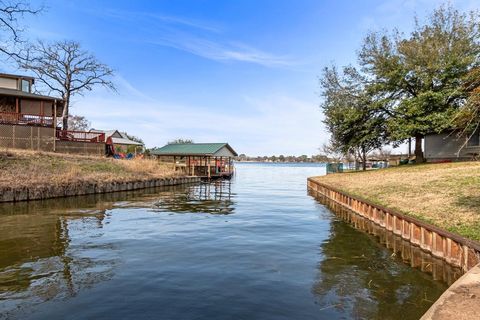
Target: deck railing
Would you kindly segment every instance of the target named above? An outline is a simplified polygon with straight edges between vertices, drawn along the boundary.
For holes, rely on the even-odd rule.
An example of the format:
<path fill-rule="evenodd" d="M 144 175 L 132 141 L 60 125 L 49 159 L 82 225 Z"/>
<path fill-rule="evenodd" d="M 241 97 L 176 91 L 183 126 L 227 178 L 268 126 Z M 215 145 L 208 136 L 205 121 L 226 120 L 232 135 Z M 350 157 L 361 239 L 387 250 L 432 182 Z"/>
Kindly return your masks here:
<path fill-rule="evenodd" d="M 66 130 L 57 129 L 56 134 L 56 136 L 58 140 L 67 141 L 90 142 L 105 142 L 105 133 L 100 133 L 80 131 Z"/>
<path fill-rule="evenodd" d="M 10 112 L 0 112 L 0 124 L 26 125 L 53 126 L 53 116 L 37 115 L 20 113 Z"/>

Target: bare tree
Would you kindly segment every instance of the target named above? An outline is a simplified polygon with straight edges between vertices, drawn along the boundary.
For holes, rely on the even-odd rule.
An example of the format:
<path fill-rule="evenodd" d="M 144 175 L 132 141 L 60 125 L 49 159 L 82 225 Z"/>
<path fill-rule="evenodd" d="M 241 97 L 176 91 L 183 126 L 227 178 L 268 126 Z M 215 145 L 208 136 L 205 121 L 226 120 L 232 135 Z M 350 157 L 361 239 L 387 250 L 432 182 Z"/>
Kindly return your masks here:
<path fill-rule="evenodd" d="M 16 60 L 21 68 L 33 72 L 37 78 L 37 83 L 39 83 L 48 90 L 50 94 L 54 93 L 62 98 L 64 102 L 63 116 L 63 128 L 68 130 L 68 125 L 69 109 L 71 105 L 71 98 L 75 95 L 82 95 L 86 91 L 90 91 L 97 86 L 105 87 L 115 91 L 115 87 L 111 79 L 115 72 L 107 65 L 99 62 L 97 58 L 87 51 L 83 50 L 78 42 L 72 41 L 61 41 L 50 43 L 46 43 L 42 41 L 38 41 L 37 43 L 29 46 L 26 51 L 26 57 Z"/>
<path fill-rule="evenodd" d="M 320 152 L 334 162 L 339 162 L 344 158 L 344 154 L 341 151 L 339 147 L 337 147 L 335 143 L 331 140 L 327 143 L 324 143 L 320 148 Z"/>
<path fill-rule="evenodd" d="M 179 138 L 168 142 L 168 144 L 191 144 L 195 142 L 191 139 L 187 139 Z"/>
<path fill-rule="evenodd" d="M 90 127 L 91 126 L 90 121 L 83 116 L 74 115 L 70 115 L 72 116 L 69 116 L 68 121 L 69 122 L 68 127 L 72 130 L 83 131 L 87 131 Z"/>
<path fill-rule="evenodd" d="M 21 35 L 24 29 L 19 20 L 20 19 L 27 15 L 35 15 L 41 12 L 44 8 L 33 8 L 28 2 L 11 0 L 0 0 L 0 29 L 2 33 L 0 44 L 0 52 L 7 55 L 9 57 L 14 57 L 18 58 L 19 54 L 16 50 L 18 44 L 23 42 Z"/>

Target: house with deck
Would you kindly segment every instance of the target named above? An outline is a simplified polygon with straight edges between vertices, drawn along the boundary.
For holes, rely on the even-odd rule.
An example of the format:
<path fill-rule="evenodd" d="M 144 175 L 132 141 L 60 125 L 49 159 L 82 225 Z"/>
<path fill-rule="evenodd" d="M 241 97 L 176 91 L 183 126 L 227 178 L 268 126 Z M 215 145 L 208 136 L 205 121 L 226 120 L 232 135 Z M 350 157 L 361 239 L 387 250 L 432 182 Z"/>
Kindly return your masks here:
<path fill-rule="evenodd" d="M 62 99 L 33 93 L 34 78 L 28 76 L 0 73 L 0 147 L 71 153 L 77 153 L 105 155 L 105 135 L 100 133 L 92 133 L 81 131 L 63 130 L 56 125 L 61 121 L 64 104 Z"/>
<path fill-rule="evenodd" d="M 228 178 L 232 177 L 234 170 L 233 159 L 239 154 L 227 143 L 188 143 L 184 144 L 168 144 L 161 148 L 153 149 L 150 154 L 160 161 L 171 164 L 175 170 L 191 176 L 197 176 L 208 179 L 219 178 Z"/>
<path fill-rule="evenodd" d="M 459 161 L 479 160 L 480 152 L 480 131 L 478 131 L 470 135 L 460 134 L 460 135 L 456 132 L 449 132 L 437 134 L 429 134 L 425 136 L 424 143 L 424 152 L 427 162 Z"/>
<path fill-rule="evenodd" d="M 32 87 L 35 79 L 31 77 L 0 73 L 0 124 L 28 125 L 49 126 L 53 126 L 55 117 L 61 117 L 63 110 L 63 100 L 56 98 L 32 93 Z"/>

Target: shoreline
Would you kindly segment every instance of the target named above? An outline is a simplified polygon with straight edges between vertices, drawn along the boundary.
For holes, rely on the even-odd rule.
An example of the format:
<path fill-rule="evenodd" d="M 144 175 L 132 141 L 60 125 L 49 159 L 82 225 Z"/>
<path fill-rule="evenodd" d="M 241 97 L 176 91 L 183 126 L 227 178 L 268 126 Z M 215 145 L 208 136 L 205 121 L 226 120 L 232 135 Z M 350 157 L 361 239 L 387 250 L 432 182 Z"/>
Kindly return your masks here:
<path fill-rule="evenodd" d="M 79 155 L 38 152 L 12 149 L 0 153 L 0 174 L 3 178 L 0 182 L 0 203 L 47 199 L 54 198 L 135 190 L 147 188 L 199 182 L 201 178 L 180 175 L 170 167 L 155 160 L 147 159 L 118 160 L 110 158 Z"/>
<path fill-rule="evenodd" d="M 413 217 L 401 213 L 393 209 L 381 206 L 333 187 L 327 184 L 319 182 L 314 178 L 308 178 L 307 184 L 309 189 L 326 197 L 332 200 L 388 230 L 399 235 L 404 239 L 430 253 L 434 256 L 442 259 L 455 266 L 462 268 L 465 272 L 472 268 L 480 262 L 480 243 L 463 237 L 435 226 Z"/>
<path fill-rule="evenodd" d="M 454 266 L 461 268 L 466 273 L 452 284 L 434 303 L 421 318 L 422 320 L 437 319 L 451 319 L 460 315 L 459 319 L 472 319 L 480 313 L 480 243 L 463 237 L 427 223 L 413 217 L 407 216 L 392 209 L 383 207 L 372 203 L 371 202 L 315 180 L 315 178 L 307 178 L 307 189 L 324 197 L 366 219 L 371 221 L 380 227 L 391 232 L 435 257 L 439 258 Z"/>
<path fill-rule="evenodd" d="M 160 178 L 138 180 L 116 181 L 104 182 L 100 183 L 96 182 L 85 182 L 67 183 L 46 185 L 25 187 L 9 188 L 0 188 L 0 203 L 42 200 L 55 198 L 107 193 L 136 190 L 157 187 L 178 185 L 182 184 L 197 183 L 202 179 L 198 177 L 186 177 Z"/>

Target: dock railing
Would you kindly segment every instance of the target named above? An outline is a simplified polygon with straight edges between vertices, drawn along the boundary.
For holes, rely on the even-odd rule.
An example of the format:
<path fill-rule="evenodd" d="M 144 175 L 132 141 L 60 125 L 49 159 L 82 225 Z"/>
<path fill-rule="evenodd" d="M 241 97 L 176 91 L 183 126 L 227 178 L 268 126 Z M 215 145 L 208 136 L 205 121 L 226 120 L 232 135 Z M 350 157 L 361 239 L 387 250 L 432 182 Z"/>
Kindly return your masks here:
<path fill-rule="evenodd" d="M 89 132 L 81 131 L 67 130 L 57 129 L 56 132 L 56 137 L 58 140 L 65 141 L 89 142 L 95 143 L 96 142 L 105 142 L 105 133 Z"/>

